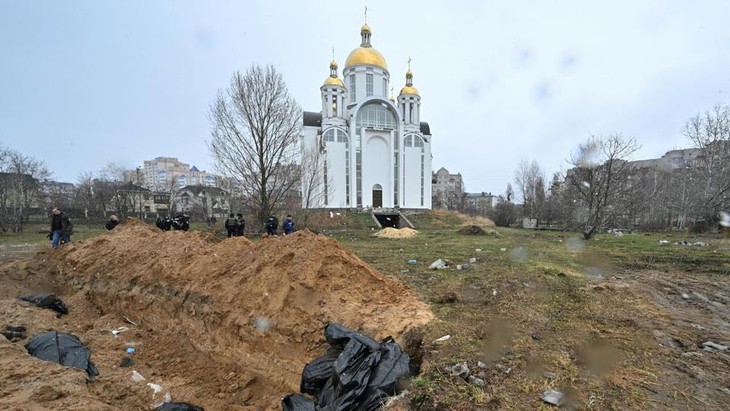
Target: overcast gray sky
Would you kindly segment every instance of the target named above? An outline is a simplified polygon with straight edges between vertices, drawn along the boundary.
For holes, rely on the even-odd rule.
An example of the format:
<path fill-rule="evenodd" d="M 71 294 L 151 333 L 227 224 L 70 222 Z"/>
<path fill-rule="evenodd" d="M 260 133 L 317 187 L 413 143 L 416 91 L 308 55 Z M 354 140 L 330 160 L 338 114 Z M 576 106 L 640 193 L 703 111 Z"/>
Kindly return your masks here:
<path fill-rule="evenodd" d="M 218 90 L 227 86 L 232 73 L 255 64 L 272 64 L 282 73 L 291 92 L 305 111 L 319 111 L 320 86 L 327 76 L 333 48 L 341 68 L 348 53 L 359 45 L 365 4 L 373 33 L 372 44 L 386 57 L 396 94 L 402 85 L 410 55 L 415 84 L 422 96 L 422 121 L 429 121 L 433 135 L 434 171 L 441 167 L 463 174 L 467 191 L 503 192 L 520 160 L 537 160 L 547 175 L 567 166 L 565 159 L 587 136 L 620 132 L 637 138 L 642 147 L 635 159 L 658 157 L 669 149 L 689 146 L 680 129 L 688 118 L 718 102 L 727 102 L 730 91 L 730 1 L 397 1 L 338 2 L 326 1 L 0 1 L 0 144 L 45 161 L 57 180 L 74 182 L 81 172 L 96 172 L 111 161 L 132 168 L 156 156 L 173 156 L 209 171 L 214 171 L 205 142 L 209 135 L 208 110 Z"/>

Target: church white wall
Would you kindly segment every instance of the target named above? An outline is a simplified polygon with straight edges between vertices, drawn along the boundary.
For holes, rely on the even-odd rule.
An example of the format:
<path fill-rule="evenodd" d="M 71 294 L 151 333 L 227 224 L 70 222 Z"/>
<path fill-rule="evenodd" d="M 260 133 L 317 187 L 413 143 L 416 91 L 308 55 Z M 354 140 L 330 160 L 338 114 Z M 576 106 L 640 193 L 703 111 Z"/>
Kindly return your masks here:
<path fill-rule="evenodd" d="M 327 154 L 327 162 L 328 168 L 327 172 L 328 190 L 328 203 L 326 207 L 333 208 L 343 208 L 347 207 L 346 202 L 346 182 L 345 178 L 346 174 L 345 170 L 346 164 L 346 147 L 345 143 L 331 142 L 326 142 Z"/>
<path fill-rule="evenodd" d="M 403 157 L 404 157 L 403 166 L 405 175 L 403 179 L 405 186 L 403 187 L 404 197 L 403 208 L 420 208 L 420 187 L 421 159 L 421 147 L 405 147 Z M 428 169 L 429 176 L 428 177 L 430 182 L 430 169 Z"/>
<path fill-rule="evenodd" d="M 363 206 L 367 207 L 373 205 L 372 191 L 375 184 L 379 184 L 382 188 L 383 207 L 393 207 L 393 195 L 391 151 L 388 141 L 384 134 L 366 133 L 363 146 L 363 167 L 362 186 Z"/>

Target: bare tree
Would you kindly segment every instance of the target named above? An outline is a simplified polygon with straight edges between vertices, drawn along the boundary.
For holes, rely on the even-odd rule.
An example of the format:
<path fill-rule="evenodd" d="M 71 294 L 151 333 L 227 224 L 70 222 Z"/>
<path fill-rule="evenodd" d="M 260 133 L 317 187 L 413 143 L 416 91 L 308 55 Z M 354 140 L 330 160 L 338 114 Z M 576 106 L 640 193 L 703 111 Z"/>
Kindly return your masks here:
<path fill-rule="evenodd" d="M 584 238 L 589 239 L 593 237 L 598 229 L 602 227 L 608 222 L 614 220 L 625 212 L 626 201 L 630 200 L 627 188 L 630 187 L 629 176 L 632 169 L 628 162 L 629 157 L 640 148 L 635 139 L 617 133 L 605 138 L 592 137 L 585 143 L 579 146 L 577 156 L 571 156 L 569 162 L 573 167 L 567 172 L 566 181 L 568 188 L 567 193 L 578 207 L 576 214 L 577 223 L 581 225 Z"/>
<path fill-rule="evenodd" d="M 544 174 L 536 160 L 529 163 L 523 159 L 519 164 L 515 172 L 515 182 L 522 196 L 524 207 L 523 214 L 531 219 L 538 217 L 545 200 L 545 193 Z"/>
<path fill-rule="evenodd" d="M 310 208 L 315 207 L 324 203 L 325 196 L 331 196 L 333 191 L 332 176 L 326 172 L 326 151 L 325 147 L 318 145 L 307 147 L 302 146 L 301 169 L 302 193 L 302 203 L 304 211 L 302 226 L 306 226 Z"/>
<path fill-rule="evenodd" d="M 5 231 L 10 227 L 13 231 L 22 232 L 26 210 L 40 199 L 41 187 L 40 182 L 45 181 L 51 174 L 43 162 L 13 150 L 0 147 L 0 229 Z"/>
<path fill-rule="evenodd" d="M 717 227 L 718 213 L 730 204 L 730 159 L 730 107 L 722 104 L 716 104 L 713 108 L 702 114 L 698 114 L 688 120 L 683 129 L 683 133 L 700 151 L 694 160 L 688 166 L 688 173 L 692 181 L 690 185 L 694 202 L 691 212 L 691 218 L 705 221 L 708 228 Z"/>
<path fill-rule="evenodd" d="M 243 74 L 235 72 L 227 90 L 219 92 L 216 102 L 211 106 L 210 117 L 212 128 L 209 149 L 219 171 L 238 180 L 256 218 L 262 223 L 274 210 L 279 202 L 300 182 L 298 175 L 293 175 L 298 154 L 298 139 L 301 133 L 301 110 L 289 93 L 282 77 L 272 66 L 262 67 L 254 65 Z"/>

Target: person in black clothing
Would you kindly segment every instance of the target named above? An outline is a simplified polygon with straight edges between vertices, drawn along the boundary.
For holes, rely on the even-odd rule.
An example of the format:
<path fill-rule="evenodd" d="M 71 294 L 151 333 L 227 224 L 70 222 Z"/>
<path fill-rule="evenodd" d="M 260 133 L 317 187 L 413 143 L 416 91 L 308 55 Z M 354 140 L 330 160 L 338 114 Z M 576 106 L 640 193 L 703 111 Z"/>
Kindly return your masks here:
<path fill-rule="evenodd" d="M 244 236 L 245 228 L 245 221 L 242 213 L 238 213 L 237 216 L 238 224 L 236 236 Z"/>
<path fill-rule="evenodd" d="M 225 227 L 227 231 L 228 238 L 232 237 L 237 235 L 238 224 L 238 220 L 235 217 L 233 213 L 230 213 L 228 218 L 225 223 Z"/>
<path fill-rule="evenodd" d="M 265 224 L 265 226 L 268 235 L 276 235 L 277 230 L 278 226 L 278 218 L 274 215 L 272 214 L 267 220 Z"/>
<path fill-rule="evenodd" d="M 291 215 L 290 214 L 286 216 L 286 220 L 284 221 L 282 225 L 282 229 L 284 233 L 284 235 L 288 235 L 292 234 L 295 230 L 295 224 Z"/>
<path fill-rule="evenodd" d="M 175 230 L 189 231 L 189 218 L 186 214 L 182 213 L 179 213 L 172 221 L 172 228 Z"/>
<path fill-rule="evenodd" d="M 109 220 L 106 224 L 105 227 L 107 230 L 111 230 L 115 228 L 119 223 L 118 219 L 116 215 L 111 215 Z"/>
<path fill-rule="evenodd" d="M 68 216 L 62 213 L 59 208 L 52 208 L 52 217 L 49 237 L 51 240 L 51 244 L 54 249 L 58 248 L 60 244 L 70 242 L 70 237 L 72 233 L 73 224 L 71 222 Z"/>

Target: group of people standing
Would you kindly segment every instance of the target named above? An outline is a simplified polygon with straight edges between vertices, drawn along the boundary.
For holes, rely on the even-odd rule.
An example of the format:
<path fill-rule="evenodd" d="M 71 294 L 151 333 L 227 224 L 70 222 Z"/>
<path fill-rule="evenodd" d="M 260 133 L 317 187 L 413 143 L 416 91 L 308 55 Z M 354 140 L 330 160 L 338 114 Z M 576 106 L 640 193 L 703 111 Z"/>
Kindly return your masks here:
<path fill-rule="evenodd" d="M 163 219 L 162 217 L 158 217 L 156 221 L 156 226 L 164 231 L 177 230 L 188 231 L 190 226 L 189 223 L 189 217 L 183 213 L 178 213 L 174 218 L 170 218 L 170 216 L 168 216 Z"/>
<path fill-rule="evenodd" d="M 266 231 L 268 235 L 276 235 L 278 227 L 278 218 L 273 214 L 269 216 L 265 224 Z M 286 218 L 282 224 L 282 230 L 284 235 L 288 235 L 293 233 L 296 230 L 292 215 L 288 214 Z"/>
<path fill-rule="evenodd" d="M 51 211 L 51 225 L 48 237 L 51 241 L 52 248 L 56 249 L 62 244 L 70 242 L 73 226 L 69 217 L 58 208 L 54 207 Z M 166 218 L 158 217 L 155 225 L 163 231 L 176 230 L 188 231 L 189 227 L 189 217 L 184 214 L 180 214 L 171 219 L 168 215 Z M 229 238 L 236 236 L 244 236 L 245 230 L 245 221 L 242 213 L 235 214 L 231 213 L 225 223 L 225 227 Z M 276 235 L 279 225 L 279 221 L 277 217 L 272 214 L 265 223 L 265 228 L 268 235 Z M 281 227 L 284 235 L 292 234 L 296 230 L 292 215 L 288 213 Z M 120 223 L 117 215 L 111 215 L 104 227 L 108 230 L 112 230 Z"/>
<path fill-rule="evenodd" d="M 242 213 L 239 213 L 234 216 L 234 214 L 230 213 L 228 218 L 225 222 L 225 227 L 227 231 L 228 238 L 238 236 L 244 236 L 245 228 L 245 221 Z"/>

